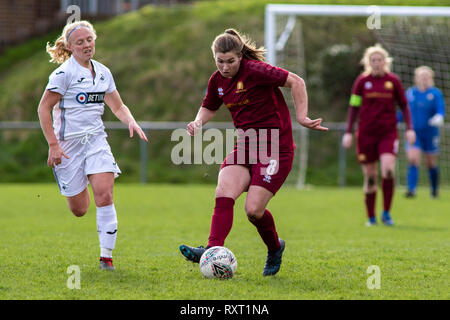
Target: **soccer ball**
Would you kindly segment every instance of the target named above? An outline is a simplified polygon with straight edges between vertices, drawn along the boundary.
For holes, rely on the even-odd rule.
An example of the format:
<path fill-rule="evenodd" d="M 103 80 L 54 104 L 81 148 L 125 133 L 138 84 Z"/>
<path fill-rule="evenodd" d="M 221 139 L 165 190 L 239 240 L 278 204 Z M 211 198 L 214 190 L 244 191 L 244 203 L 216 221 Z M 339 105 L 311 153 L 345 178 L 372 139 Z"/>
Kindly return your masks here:
<path fill-rule="evenodd" d="M 237 267 L 237 261 L 233 253 L 228 249 L 224 247 L 219 246 L 215 246 L 210 248 L 205 251 L 201 257 L 199 262 L 200 268 L 201 273 L 207 278 L 211 278 L 228 279 L 232 278 L 236 271 Z"/>

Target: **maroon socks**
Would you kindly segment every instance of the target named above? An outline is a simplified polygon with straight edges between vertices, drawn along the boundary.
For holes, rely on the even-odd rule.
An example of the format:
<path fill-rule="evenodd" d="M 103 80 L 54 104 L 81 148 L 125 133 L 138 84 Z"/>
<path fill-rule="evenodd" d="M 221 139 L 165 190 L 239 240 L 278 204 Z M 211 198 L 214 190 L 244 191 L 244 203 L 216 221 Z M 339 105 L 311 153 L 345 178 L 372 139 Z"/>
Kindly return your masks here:
<path fill-rule="evenodd" d="M 211 224 L 210 234 L 208 243 L 208 247 L 217 246 L 223 246 L 224 242 L 230 231 L 232 226 L 233 220 L 233 210 L 235 201 L 231 198 L 223 197 L 219 197 L 215 199 L 215 206 Z"/>
<path fill-rule="evenodd" d="M 250 220 L 252 224 L 256 226 L 257 230 L 267 247 L 269 251 L 275 251 L 280 248 L 280 244 L 273 217 L 270 212 L 266 209 L 262 217 L 258 220 Z"/>
<path fill-rule="evenodd" d="M 394 179 L 392 178 L 383 178 L 382 181 L 383 202 L 383 207 L 385 211 L 389 212 L 391 207 L 392 200 L 394 192 Z"/>

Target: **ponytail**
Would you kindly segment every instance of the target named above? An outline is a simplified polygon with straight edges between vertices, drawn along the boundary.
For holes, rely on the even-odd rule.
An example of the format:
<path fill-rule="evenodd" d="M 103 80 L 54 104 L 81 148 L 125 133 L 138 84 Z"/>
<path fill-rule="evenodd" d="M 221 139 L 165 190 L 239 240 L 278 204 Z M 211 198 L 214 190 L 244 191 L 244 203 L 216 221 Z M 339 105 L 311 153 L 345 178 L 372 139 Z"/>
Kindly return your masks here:
<path fill-rule="evenodd" d="M 265 61 L 264 55 L 266 51 L 264 47 L 257 48 L 255 43 L 249 38 L 244 35 L 240 35 L 239 32 L 234 29 L 227 29 L 224 33 L 216 37 L 213 43 L 211 48 L 214 54 L 218 52 L 224 53 L 232 51 L 238 54 L 242 54 L 244 58 L 251 60 Z"/>

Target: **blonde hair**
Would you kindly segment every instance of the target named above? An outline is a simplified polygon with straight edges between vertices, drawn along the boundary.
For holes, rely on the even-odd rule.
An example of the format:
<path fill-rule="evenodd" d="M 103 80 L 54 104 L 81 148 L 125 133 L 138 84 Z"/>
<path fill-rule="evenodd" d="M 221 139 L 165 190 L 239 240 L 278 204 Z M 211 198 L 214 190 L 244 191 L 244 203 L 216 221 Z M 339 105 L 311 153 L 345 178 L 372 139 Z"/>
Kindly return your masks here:
<path fill-rule="evenodd" d="M 85 20 L 81 21 L 77 21 L 66 25 L 63 30 L 61 35 L 55 42 L 53 46 L 50 46 L 50 43 L 47 43 L 46 50 L 49 54 L 51 58 L 49 61 L 55 63 L 61 64 L 71 57 L 72 52 L 67 49 L 71 33 L 76 30 L 80 28 L 86 28 L 90 30 L 94 35 L 94 40 L 96 37 L 96 32 L 91 23 Z"/>
<path fill-rule="evenodd" d="M 369 74 L 372 72 L 372 68 L 370 65 L 370 58 L 374 53 L 378 53 L 382 55 L 383 56 L 385 61 L 384 72 L 389 73 L 391 69 L 392 61 L 393 63 L 393 58 L 389 56 L 389 54 L 380 44 L 376 44 L 373 46 L 369 47 L 365 50 L 362 60 L 361 58 L 361 63 L 364 67 L 364 74 Z"/>
<path fill-rule="evenodd" d="M 427 72 L 431 76 L 431 80 L 430 87 L 433 87 L 434 85 L 434 77 L 435 73 L 434 73 L 433 69 L 427 66 L 418 66 L 414 71 L 414 79 L 417 84 L 417 78 L 419 74 L 419 73 L 423 72 Z"/>
<path fill-rule="evenodd" d="M 264 47 L 257 48 L 255 43 L 251 39 L 244 35 L 240 35 L 239 32 L 234 29 L 227 29 L 224 33 L 217 36 L 213 42 L 211 48 L 214 55 L 218 52 L 225 53 L 232 51 L 238 54 L 242 54 L 246 58 L 251 60 L 255 60 L 264 61 L 264 55 L 266 51 Z"/>

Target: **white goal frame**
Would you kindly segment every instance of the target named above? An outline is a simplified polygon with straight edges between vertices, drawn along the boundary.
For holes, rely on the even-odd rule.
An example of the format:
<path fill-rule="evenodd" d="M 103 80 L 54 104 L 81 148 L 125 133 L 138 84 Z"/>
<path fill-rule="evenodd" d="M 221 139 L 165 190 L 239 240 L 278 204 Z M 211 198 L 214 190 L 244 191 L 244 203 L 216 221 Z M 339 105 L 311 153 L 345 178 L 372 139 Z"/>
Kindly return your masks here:
<path fill-rule="evenodd" d="M 339 16 L 368 17 L 375 16 L 379 17 L 382 25 L 381 18 L 389 16 L 406 17 L 406 16 L 427 17 L 450 17 L 450 7 L 434 6 L 387 6 L 365 5 L 310 5 L 288 4 L 268 4 L 265 8 L 265 35 L 266 61 L 273 65 L 277 65 L 277 52 L 283 50 L 296 24 L 295 16 Z M 300 130 L 300 144 L 299 149 L 300 153 L 299 164 L 299 175 L 297 179 L 297 187 L 301 188 L 305 187 L 307 163 L 308 161 L 308 145 L 309 139 L 308 134 L 308 130 Z M 289 17 L 283 31 L 277 39 L 277 16 Z"/>

